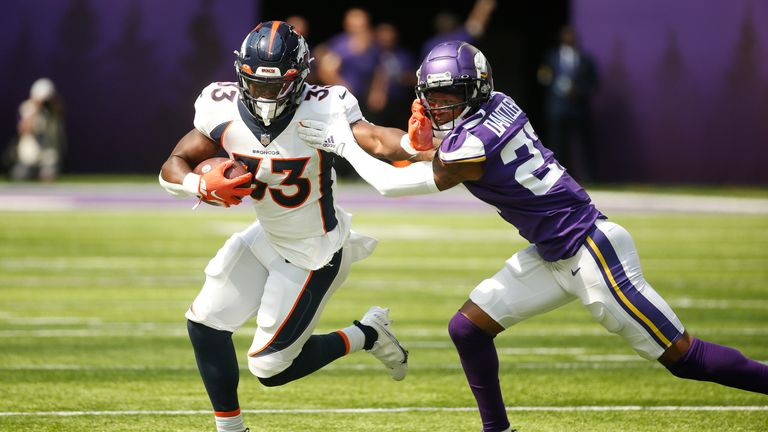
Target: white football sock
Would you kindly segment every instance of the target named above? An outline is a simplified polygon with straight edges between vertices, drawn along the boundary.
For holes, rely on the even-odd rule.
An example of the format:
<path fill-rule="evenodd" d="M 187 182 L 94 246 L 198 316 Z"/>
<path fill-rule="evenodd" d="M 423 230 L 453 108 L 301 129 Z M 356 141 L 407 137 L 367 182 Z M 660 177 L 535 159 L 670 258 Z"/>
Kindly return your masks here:
<path fill-rule="evenodd" d="M 346 338 L 349 344 L 349 353 L 355 352 L 363 349 L 365 342 L 365 335 L 360 328 L 354 325 L 342 329 L 338 331 L 347 337 Z"/>
<path fill-rule="evenodd" d="M 242 414 L 236 414 L 238 415 L 227 417 L 223 417 L 215 416 L 215 421 L 218 432 L 243 432 L 245 428 L 243 419 Z"/>

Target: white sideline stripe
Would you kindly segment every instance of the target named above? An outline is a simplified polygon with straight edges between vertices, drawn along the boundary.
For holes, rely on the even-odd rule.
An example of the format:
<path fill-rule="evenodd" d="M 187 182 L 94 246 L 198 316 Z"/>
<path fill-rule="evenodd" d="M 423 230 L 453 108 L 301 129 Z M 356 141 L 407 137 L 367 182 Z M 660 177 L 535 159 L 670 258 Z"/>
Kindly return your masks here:
<path fill-rule="evenodd" d="M 661 365 L 655 362 L 649 362 L 635 355 L 628 356 L 584 356 L 569 362 L 549 362 L 545 361 L 531 362 L 516 362 L 510 363 L 511 369 L 518 370 L 595 370 L 662 369 Z M 197 367 L 193 365 L 178 365 L 158 366 L 136 365 L 75 365 L 52 364 L 48 365 L 14 365 L 0 366 L 0 371 L 110 371 L 114 372 L 129 371 L 197 371 Z M 325 367 L 324 371 L 361 371 L 380 370 L 381 365 L 365 364 L 348 364 L 338 365 L 332 364 Z M 430 363 L 425 365 L 413 364 L 409 366 L 411 370 L 461 370 L 459 363 Z M 246 376 L 249 372 L 246 367 L 239 370 Z M 768 359 L 758 360 L 762 363 L 768 364 Z"/>
<path fill-rule="evenodd" d="M 578 359 L 572 362 L 520 362 L 511 364 L 516 369 L 632 369 L 662 367 L 654 363 L 650 363 L 635 355 L 628 359 L 584 360 Z M 52 365 L 18 365 L 0 366 L 0 371 L 111 371 L 115 372 L 128 371 L 197 371 L 197 367 L 193 365 L 150 366 L 142 365 Z M 322 369 L 328 371 L 359 371 L 380 370 L 381 366 L 377 364 L 351 364 L 335 365 L 331 364 Z M 459 363 L 430 363 L 426 365 L 409 365 L 410 370 L 461 370 Z M 248 372 L 248 368 L 240 368 L 241 372 Z"/>
<path fill-rule="evenodd" d="M 111 198 L 100 203 L 91 203 L 90 207 L 102 210 L 114 208 L 135 211 L 151 209 L 162 203 L 162 207 L 174 207 L 187 212 L 192 205 L 189 201 L 176 201 L 155 184 L 131 183 L 127 184 L 105 183 L 58 183 L 51 184 L 0 185 L 0 211 L 81 211 L 83 206 L 80 198 L 86 195 L 92 199 L 96 197 L 106 197 Z M 631 212 L 649 213 L 654 212 L 736 214 L 768 214 L 768 199 L 761 197 L 727 197 L 728 191 L 716 191 L 716 195 L 698 195 L 681 193 L 596 190 L 592 189 L 589 193 L 593 201 L 606 213 Z M 409 206 L 427 208 L 431 205 L 449 205 L 458 209 L 484 210 L 490 207 L 473 198 L 465 188 L 454 188 L 439 194 L 394 199 L 382 197 L 374 192 L 368 185 L 344 184 L 338 188 L 338 200 L 346 208 L 366 207 L 405 208 Z M 229 211 L 250 211 L 250 206 L 238 206 Z M 113 197 L 127 197 L 126 201 L 114 201 Z M 206 206 L 197 211 L 214 211 Z"/>
<path fill-rule="evenodd" d="M 149 259 L 122 256 L 114 257 L 80 256 L 50 256 L 45 258 L 33 257 L 20 257 L 0 258 L 0 268 L 14 271 L 39 269 L 48 272 L 70 272 L 78 270 L 104 271 L 109 270 L 129 270 L 133 272 L 140 270 L 197 270 L 208 262 L 206 257 L 193 259 L 173 257 Z M 489 259 L 485 257 L 422 257 L 416 260 L 409 256 L 382 256 L 372 260 L 364 260 L 358 263 L 358 267 L 387 270 L 394 269 L 428 270 L 461 269 L 491 269 L 495 271 L 503 261 L 504 257 Z M 764 270 L 765 260 L 761 255 L 753 258 L 644 258 L 645 267 L 654 267 L 657 271 L 682 269 L 691 270 L 706 269 L 712 263 L 727 269 Z M 473 236 L 476 243 L 485 244 L 500 239 L 500 235 L 490 230 L 489 234 Z M 442 235 L 435 234 L 425 237 L 431 241 L 442 238 L 450 238 L 452 243 L 460 229 L 444 230 Z M 383 236 L 365 232 L 382 240 Z M 760 247 L 766 242 L 762 241 L 754 243 Z"/>
<path fill-rule="evenodd" d="M 632 405 L 628 406 L 546 406 L 506 407 L 506 411 L 519 412 L 548 412 L 605 411 L 768 411 L 768 406 L 641 406 Z M 477 407 L 400 407 L 398 408 L 349 408 L 305 409 L 240 410 L 244 413 L 255 414 L 315 414 L 338 413 L 347 414 L 421 412 L 475 412 Z M 98 416 L 151 415 L 211 415 L 212 411 L 206 410 L 127 410 L 123 411 L 42 411 L 20 412 L 0 412 L 0 416 Z"/>
<path fill-rule="evenodd" d="M 0 330 L 0 338 L 21 338 L 80 337 L 144 337 L 148 336 L 161 337 L 188 337 L 186 329 L 182 327 L 174 328 L 167 326 L 138 326 L 132 327 L 128 326 L 116 329 L 111 327 L 105 328 L 73 329 L 48 329 Z M 592 329 L 534 329 L 516 330 L 508 334 L 518 337 L 569 336 L 582 337 L 604 337 L 609 335 L 608 331 L 597 325 Z M 756 336 L 768 335 L 768 327 L 762 328 L 753 327 L 749 328 L 697 328 L 696 335 Z M 447 331 L 442 329 L 438 330 L 406 328 L 398 331 L 398 336 L 413 337 L 442 337 L 447 336 Z M 242 328 L 239 334 L 252 334 L 255 329 Z M 445 343 L 446 347 L 450 348 L 451 344 Z M 429 348 L 441 348 L 436 345 Z M 321 331 L 325 329 L 317 329 Z"/>
<path fill-rule="evenodd" d="M 18 194 L 3 194 L 3 201 L 0 205 L 0 211 L 36 212 L 51 211 L 74 211 L 78 210 L 77 202 L 67 197 L 57 197 L 50 194 L 43 199 L 36 196 L 29 196 Z"/>

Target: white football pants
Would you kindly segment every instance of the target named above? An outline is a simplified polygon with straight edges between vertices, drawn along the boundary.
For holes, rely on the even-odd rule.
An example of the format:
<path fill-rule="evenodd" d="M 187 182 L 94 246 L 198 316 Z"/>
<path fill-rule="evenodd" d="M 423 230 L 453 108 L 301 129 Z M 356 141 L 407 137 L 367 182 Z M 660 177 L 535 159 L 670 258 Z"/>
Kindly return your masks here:
<path fill-rule="evenodd" d="M 313 271 L 295 266 L 279 255 L 271 245 L 260 224 L 256 222 L 243 231 L 232 235 L 205 268 L 206 279 L 203 287 L 186 314 L 188 319 L 218 330 L 234 332 L 252 318 L 256 317 L 257 328 L 248 354 L 249 370 L 259 378 L 268 378 L 285 370 L 299 354 L 302 347 L 314 331 L 326 302 L 347 277 L 351 263 L 368 255 L 375 246 L 375 240 L 352 232 L 343 248 L 334 256 L 329 265 Z"/>
<path fill-rule="evenodd" d="M 578 298 L 596 320 L 610 332 L 622 336 L 640 356 L 655 361 L 684 331 L 683 325 L 668 305 L 644 279 L 635 245 L 629 233 L 618 224 L 598 219 L 597 227 L 573 257 L 554 262 L 543 261 L 533 245 L 513 255 L 494 276 L 481 282 L 470 294 L 470 299 L 503 327 L 507 328 L 526 319 L 554 309 Z"/>

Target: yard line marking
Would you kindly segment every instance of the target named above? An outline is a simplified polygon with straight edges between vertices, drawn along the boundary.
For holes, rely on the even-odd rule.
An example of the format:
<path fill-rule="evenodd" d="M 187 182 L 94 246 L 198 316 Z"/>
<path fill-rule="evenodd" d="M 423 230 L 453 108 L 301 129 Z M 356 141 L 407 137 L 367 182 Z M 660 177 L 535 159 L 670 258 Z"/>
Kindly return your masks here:
<path fill-rule="evenodd" d="M 189 365 L 148 366 L 144 365 L 78 365 L 50 364 L 48 365 L 14 365 L 0 366 L 0 371 L 111 371 L 115 372 L 128 371 L 197 371 L 195 364 Z M 633 361 L 582 361 L 578 360 L 570 362 L 514 362 L 509 365 L 513 369 L 527 370 L 536 369 L 590 369 L 594 370 L 637 369 L 647 369 L 662 368 L 659 364 L 648 362 L 637 356 Z M 362 371 L 379 370 L 381 365 L 367 364 L 330 364 L 323 368 L 324 371 Z M 410 364 L 409 369 L 414 370 L 461 370 L 460 363 L 444 363 Z M 239 370 L 246 375 L 250 372 L 245 366 Z"/>
<path fill-rule="evenodd" d="M 7 322 L 8 324 L 21 325 L 33 325 L 37 326 L 42 325 L 87 325 L 92 326 L 103 325 L 104 323 L 102 319 L 95 317 L 90 318 L 86 317 L 59 317 L 55 316 L 39 317 L 16 317 L 6 316 L 4 317 L 0 317 L 0 320 Z"/>
<path fill-rule="evenodd" d="M 134 271 L 140 269 L 195 269 L 206 263 L 207 259 L 173 257 L 155 258 L 151 259 L 125 256 L 110 257 L 94 256 L 53 256 L 51 257 L 13 257 L 0 259 L 0 268 L 14 270 L 27 269 L 64 270 L 68 271 L 77 270 L 129 270 Z"/>
<path fill-rule="evenodd" d="M 361 224 L 355 229 L 377 238 L 389 240 L 427 240 L 441 242 L 449 242 L 453 243 L 460 242 L 481 243 L 494 242 L 509 243 L 510 241 L 525 242 L 515 229 L 506 225 L 499 228 L 484 229 L 453 227 L 446 227 L 412 224 L 389 224 L 385 226 L 377 225 Z"/>
<path fill-rule="evenodd" d="M 185 329 L 173 330 L 165 330 L 159 331 L 146 328 L 137 328 L 135 329 L 114 330 L 112 329 L 84 329 L 80 330 L 74 329 L 48 330 L 4 330 L 0 331 L 0 338 L 42 338 L 79 337 L 87 338 L 94 337 L 145 337 L 149 336 L 164 337 L 188 337 L 188 333 Z"/>
<path fill-rule="evenodd" d="M 685 308 L 704 309 L 727 310 L 739 309 L 746 310 L 763 310 L 768 309 L 768 301 L 751 299 L 749 300 L 732 300 L 710 299 L 700 298 L 702 299 L 696 299 L 684 297 L 674 298 L 669 300 L 669 304 L 674 307 L 682 309 Z"/>
<path fill-rule="evenodd" d="M 626 406 L 525 406 L 505 407 L 508 412 L 566 412 L 589 411 L 597 412 L 604 411 L 768 411 L 768 406 L 649 406 L 630 405 Z M 317 409 L 245 409 L 240 412 L 252 414 L 325 414 L 329 413 L 350 414 L 363 414 L 417 412 L 475 412 L 477 407 L 397 407 L 395 408 L 339 408 Z M 186 415 L 211 415 L 212 411 L 206 410 L 125 410 L 123 411 L 39 411 L 17 412 L 0 412 L 0 416 L 108 416 L 155 415 L 167 415 L 171 416 Z"/>
<path fill-rule="evenodd" d="M 606 358 L 581 358 L 568 362 L 551 362 L 547 361 L 527 362 L 512 362 L 507 365 L 513 370 L 633 370 L 663 369 L 660 364 L 646 361 L 638 356 L 606 356 Z M 50 364 L 46 365 L 12 365 L 0 366 L 0 371 L 110 371 L 114 372 L 129 371 L 197 371 L 196 365 L 81 365 Z M 380 370 L 380 365 L 368 364 L 331 364 L 322 369 L 326 371 L 376 371 Z M 410 370 L 446 370 L 461 371 L 461 367 L 458 363 L 446 363 L 410 364 Z M 249 371 L 246 366 L 239 369 L 243 375 L 248 375 Z M 768 364 L 768 360 L 763 359 L 758 361 Z"/>
<path fill-rule="evenodd" d="M 140 365 L 77 365 L 55 364 L 45 364 L 41 365 L 20 365 L 0 366 L 0 371 L 182 371 L 191 370 L 198 371 L 197 367 L 193 365 L 186 365 L 182 366 L 176 365 L 162 366 Z M 245 368 L 240 371 L 249 371 Z"/>
<path fill-rule="evenodd" d="M 500 226 L 496 228 L 476 229 L 478 228 L 444 227 L 416 224 L 400 224 L 392 223 L 385 226 L 369 224 L 356 224 L 354 229 L 381 240 L 428 240 L 437 242 L 466 243 L 483 243 L 494 242 L 501 243 L 518 242 L 523 245 L 525 241 L 516 230 L 508 226 L 501 225 L 504 222 L 498 222 Z M 223 235 L 229 235 L 233 232 L 237 232 L 246 228 L 248 224 L 238 223 L 231 223 L 227 224 L 217 223 L 211 228 L 216 232 Z"/>
<path fill-rule="evenodd" d="M 133 323 L 120 323 L 124 326 L 106 325 L 102 327 L 92 327 L 80 329 L 34 329 L 0 330 L 0 338 L 39 338 L 62 337 L 136 337 L 143 338 L 148 336 L 159 337 L 188 337 L 186 329 L 182 326 L 169 325 L 165 324 L 154 326 L 150 323 L 139 324 Z M 517 329 L 506 334 L 510 337 L 522 338 L 527 337 L 564 336 L 587 337 L 606 337 L 610 335 L 601 326 L 590 326 L 595 328 L 545 329 Z M 697 335 L 748 336 L 757 336 L 768 335 L 768 327 L 745 327 L 743 328 L 697 328 Z M 432 329 L 404 328 L 397 333 L 408 338 L 441 337 L 448 337 L 446 329 Z M 252 334 L 256 328 L 243 328 L 236 334 L 241 335 Z M 427 348 L 442 349 L 433 340 Z M 451 345 L 446 342 L 443 349 L 453 349 Z M 423 343 L 414 340 L 413 344 Z M 318 329 L 319 333 L 325 329 Z"/>

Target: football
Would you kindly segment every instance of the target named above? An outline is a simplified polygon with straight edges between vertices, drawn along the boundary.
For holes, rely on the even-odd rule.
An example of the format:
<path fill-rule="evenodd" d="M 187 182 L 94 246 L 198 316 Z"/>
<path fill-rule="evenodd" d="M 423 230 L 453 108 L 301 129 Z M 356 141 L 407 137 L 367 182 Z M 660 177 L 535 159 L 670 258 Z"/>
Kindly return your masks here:
<path fill-rule="evenodd" d="M 194 173 L 200 175 L 210 172 L 213 167 L 231 160 L 225 157 L 213 157 L 200 162 L 193 170 Z M 229 179 L 237 177 L 249 172 L 246 167 L 242 162 L 235 161 L 235 163 L 229 168 L 224 171 L 224 176 Z M 206 200 L 202 200 L 204 203 L 216 206 L 220 206 L 220 203 Z M 237 188 L 251 188 L 250 182 L 239 186 Z"/>
<path fill-rule="evenodd" d="M 224 157 L 213 157 L 200 162 L 193 170 L 194 173 L 200 175 L 207 173 L 214 167 L 222 163 L 229 161 L 231 159 Z M 241 163 L 236 161 L 231 167 L 224 171 L 225 178 L 234 178 L 247 173 L 248 172 L 245 166 Z"/>

